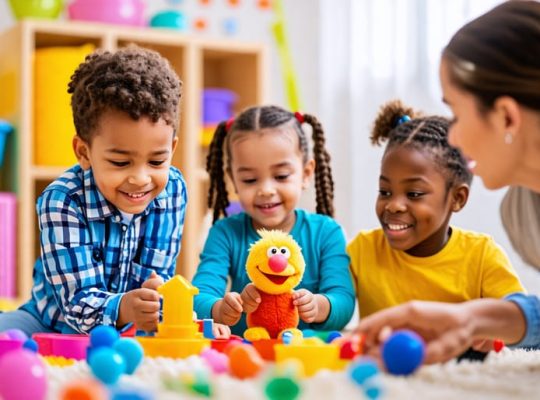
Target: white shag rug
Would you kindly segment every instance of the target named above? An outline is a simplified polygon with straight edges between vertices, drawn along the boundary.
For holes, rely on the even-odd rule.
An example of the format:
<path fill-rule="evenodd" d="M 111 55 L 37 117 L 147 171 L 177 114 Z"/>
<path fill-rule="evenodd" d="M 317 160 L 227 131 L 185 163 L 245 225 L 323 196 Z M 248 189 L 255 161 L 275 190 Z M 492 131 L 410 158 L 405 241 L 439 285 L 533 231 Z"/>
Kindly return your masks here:
<path fill-rule="evenodd" d="M 492 400 L 513 399 L 540 399 L 540 351 L 513 350 L 505 348 L 499 353 L 491 352 L 483 362 L 464 361 L 460 363 L 453 361 L 440 365 L 424 366 L 413 375 L 408 377 L 397 377 L 385 374 L 381 375 L 385 399 L 436 399 L 440 400 L 451 399 L 488 399 Z M 123 376 L 119 383 L 127 386 L 144 388 L 153 393 L 155 399 L 202 399 L 198 396 L 170 391 L 165 388 L 164 380 L 175 378 L 184 372 L 206 367 L 203 360 L 197 356 L 182 360 L 164 358 L 146 358 L 133 376 Z M 300 399 L 363 399 L 363 391 L 349 379 L 346 372 L 334 372 L 323 370 L 314 376 L 300 381 L 301 391 Z M 255 379 L 241 381 L 226 375 L 214 375 L 211 381 L 215 399 L 254 400 L 265 399 L 264 387 L 270 375 L 271 365 Z M 61 388 L 79 378 L 88 378 L 90 373 L 86 362 L 79 362 L 67 367 L 48 366 L 49 390 L 48 400 L 58 399 Z"/>

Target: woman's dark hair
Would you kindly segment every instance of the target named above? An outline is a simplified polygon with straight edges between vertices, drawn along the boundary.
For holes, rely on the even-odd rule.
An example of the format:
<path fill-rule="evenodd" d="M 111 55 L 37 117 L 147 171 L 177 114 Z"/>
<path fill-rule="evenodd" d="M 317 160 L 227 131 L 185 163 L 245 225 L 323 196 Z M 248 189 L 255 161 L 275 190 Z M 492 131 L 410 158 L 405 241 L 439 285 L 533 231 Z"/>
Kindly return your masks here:
<path fill-rule="evenodd" d="M 308 143 L 305 133 L 296 115 L 280 107 L 271 105 L 269 106 L 259 106 L 248 108 L 236 117 L 229 127 L 225 121 L 219 124 L 214 134 L 207 158 L 206 168 L 210 176 L 210 185 L 208 197 L 208 207 L 213 209 L 213 222 L 215 223 L 222 215 L 227 217 L 226 210 L 229 204 L 228 195 L 225 182 L 225 171 L 229 169 L 231 157 L 230 146 L 231 141 L 237 133 L 251 131 L 255 132 L 264 129 L 276 129 L 276 134 L 279 134 L 278 129 L 292 128 L 299 138 L 299 148 L 303 156 L 303 163 L 307 162 L 309 158 Z M 300 118 L 312 127 L 313 153 L 315 164 L 316 209 L 317 213 L 333 216 L 334 210 L 333 204 L 334 188 L 330 164 L 330 157 L 325 147 L 325 139 L 322 126 L 315 116 L 304 114 Z M 224 161 L 224 151 L 227 158 L 227 167 Z"/>
<path fill-rule="evenodd" d="M 409 107 L 404 106 L 399 100 L 393 100 L 382 106 L 376 119 L 370 137 L 372 144 L 381 145 L 384 141 L 388 141 L 385 151 L 398 146 L 410 146 L 432 157 L 435 163 L 447 179 L 447 190 L 456 185 L 464 183 L 470 185 L 472 180 L 472 175 L 462 154 L 458 149 L 450 145 L 448 141 L 448 134 L 450 123 L 448 119 L 438 116 L 423 116 Z"/>
<path fill-rule="evenodd" d="M 481 111 L 492 108 L 495 98 L 506 95 L 512 97 L 519 103 L 532 109 L 540 110 L 540 2 L 534 1 L 513 0 L 505 2 L 462 27 L 452 38 L 443 52 L 443 57 L 448 66 L 451 81 L 462 89 L 472 93 L 478 98 Z"/>
<path fill-rule="evenodd" d="M 169 125 L 173 126 L 175 135 L 178 127 L 179 109 L 182 83 L 166 59 L 160 56 L 157 52 L 139 47 L 134 44 L 113 53 L 106 51 L 98 50 L 87 56 L 74 73 L 68 86 L 68 93 L 72 94 L 71 103 L 76 133 L 84 140 L 90 143 L 92 134 L 104 112 L 112 109 L 125 112 L 133 119 L 137 121 L 140 117 L 145 116 L 156 122 L 161 118 Z"/>

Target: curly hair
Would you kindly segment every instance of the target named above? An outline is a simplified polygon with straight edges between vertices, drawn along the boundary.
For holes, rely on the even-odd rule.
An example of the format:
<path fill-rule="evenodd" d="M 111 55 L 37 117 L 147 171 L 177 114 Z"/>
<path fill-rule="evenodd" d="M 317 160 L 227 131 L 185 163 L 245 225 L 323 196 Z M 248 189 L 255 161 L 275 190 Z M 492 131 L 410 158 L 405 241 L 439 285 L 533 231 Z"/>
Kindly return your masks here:
<path fill-rule="evenodd" d="M 221 122 L 216 129 L 211 143 L 207 160 L 206 169 L 210 176 L 210 185 L 208 197 L 208 207 L 213 209 L 213 222 L 215 223 L 222 215 L 227 217 L 226 210 L 229 204 L 228 195 L 225 182 L 225 171 L 230 168 L 231 153 L 230 148 L 231 141 L 238 132 L 257 131 L 269 128 L 275 129 L 286 128 L 292 128 L 299 138 L 299 148 L 302 154 L 304 164 L 308 161 L 309 156 L 308 143 L 306 135 L 294 113 L 277 106 L 269 105 L 252 107 L 245 110 L 235 118 L 231 126 L 227 127 L 226 122 Z M 326 149 L 324 133 L 322 126 L 315 116 L 303 113 L 303 121 L 312 127 L 313 152 L 315 166 L 316 211 L 321 214 L 333 216 L 334 212 L 333 202 L 334 194 L 334 186 L 330 164 L 330 156 Z M 224 161 L 224 150 L 227 157 L 227 167 Z"/>
<path fill-rule="evenodd" d="M 451 122 L 446 118 L 438 116 L 424 116 L 419 112 L 402 104 L 400 100 L 393 100 L 382 106 L 374 122 L 370 137 L 372 144 L 379 145 L 388 140 L 385 152 L 397 146 L 410 146 L 421 151 L 432 158 L 447 179 L 447 189 L 463 183 L 470 185 L 472 180 L 472 174 L 467 166 L 467 163 L 460 150 L 450 145 L 448 141 L 448 133 Z"/>
<path fill-rule="evenodd" d="M 71 103 L 75 128 L 78 136 L 87 142 L 91 142 L 92 134 L 98 124 L 101 116 L 108 110 L 113 109 L 127 113 L 132 119 L 137 120 L 143 116 L 148 117 L 151 121 L 156 122 L 161 118 L 169 125 L 173 126 L 175 135 L 178 127 L 179 111 L 182 83 L 166 59 L 162 57 L 157 52 L 134 45 L 130 45 L 115 52 L 98 50 L 87 56 L 85 60 L 74 73 L 68 86 L 68 93 L 72 94 Z"/>

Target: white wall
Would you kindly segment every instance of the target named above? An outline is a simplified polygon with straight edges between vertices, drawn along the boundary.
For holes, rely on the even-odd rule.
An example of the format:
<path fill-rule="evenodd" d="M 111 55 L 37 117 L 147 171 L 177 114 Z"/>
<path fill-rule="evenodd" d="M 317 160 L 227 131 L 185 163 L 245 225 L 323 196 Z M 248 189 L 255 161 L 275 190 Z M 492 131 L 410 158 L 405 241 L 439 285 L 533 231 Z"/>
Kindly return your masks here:
<path fill-rule="evenodd" d="M 341 131 L 338 123 L 331 126 L 326 126 L 329 148 L 333 158 L 333 166 L 338 175 L 336 179 L 337 186 L 336 203 L 338 207 L 338 221 L 342 223 L 350 237 L 360 229 L 378 226 L 374 211 L 374 202 L 376 197 L 380 152 L 369 145 L 363 146 L 356 152 L 351 152 L 348 133 Z M 325 101 L 321 98 L 325 85 L 340 84 L 339 76 L 332 81 L 327 78 L 323 80 L 323 70 L 321 70 L 320 45 L 325 37 L 321 37 L 320 20 L 320 0 L 283 0 L 288 33 L 304 111 L 319 115 Z M 270 31 L 270 24 L 273 18 L 271 12 L 262 12 L 247 4 L 256 2 L 244 2 L 246 5 L 233 10 L 223 2 L 213 1 L 215 6 L 203 9 L 194 2 L 183 1 L 180 8 L 191 16 L 203 16 L 212 24 L 206 35 L 220 35 L 219 22 L 226 17 L 235 17 L 240 25 L 236 38 L 266 42 L 270 49 L 271 64 L 270 69 L 271 80 L 269 102 L 286 106 L 279 62 Z M 485 190 L 480 180 L 475 180 L 469 203 L 461 213 L 457 214 L 453 221 L 456 225 L 490 234 L 505 248 L 530 292 L 540 293 L 540 274 L 525 265 L 513 251 L 501 225 L 498 210 L 499 202 L 504 192 L 492 192 Z M 15 24 L 6 0 L 0 0 L 0 32 Z M 364 195 L 360 198 L 353 199 L 346 179 L 355 179 L 363 183 L 366 189 Z M 148 0 L 148 15 L 152 15 L 155 11 L 170 7 L 171 2 L 163 0 Z M 431 112 L 440 112 L 441 104 L 431 105 L 415 104 L 419 107 Z M 358 124 L 359 135 L 366 136 L 370 121 L 363 121 Z M 313 204 L 313 192 L 309 190 L 303 203 L 309 206 Z M 348 118 L 347 114 L 354 113 L 354 110 L 343 109 L 337 119 Z M 360 218 L 355 219 L 348 217 L 353 207 Z M 356 157 L 360 162 L 353 163 L 350 157 Z M 344 63 L 348 60 L 334 60 L 335 63 Z M 373 104 L 374 113 L 379 104 Z M 354 170 L 349 167 L 356 164 Z M 436 70 L 429 73 L 436 74 Z"/>

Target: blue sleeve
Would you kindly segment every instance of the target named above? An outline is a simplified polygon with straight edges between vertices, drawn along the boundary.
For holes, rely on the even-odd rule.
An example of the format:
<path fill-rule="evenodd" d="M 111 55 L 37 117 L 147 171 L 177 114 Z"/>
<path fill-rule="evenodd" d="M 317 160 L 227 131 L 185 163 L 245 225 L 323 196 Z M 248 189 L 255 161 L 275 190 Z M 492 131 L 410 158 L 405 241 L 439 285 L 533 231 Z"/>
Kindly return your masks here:
<path fill-rule="evenodd" d="M 326 296 L 330 303 L 330 312 L 326 321 L 316 324 L 311 324 L 314 329 L 321 330 L 340 330 L 344 328 L 350 320 L 354 312 L 355 300 L 355 296 L 349 269 L 350 259 L 346 252 L 346 241 L 342 230 L 340 226 L 332 220 L 328 227 L 323 233 L 320 243 L 322 244 L 320 264 L 320 289 L 319 293 Z"/>
<path fill-rule="evenodd" d="M 223 225 L 218 223 L 211 228 L 200 257 L 200 262 L 195 275 L 191 283 L 199 289 L 199 294 L 194 297 L 194 308 L 198 318 L 203 319 L 212 318 L 212 306 L 225 295 L 229 272 L 229 266 L 231 265 L 230 254 L 232 254 L 232 245 L 226 235 Z"/>
<path fill-rule="evenodd" d="M 526 295 L 522 293 L 515 293 L 505 297 L 506 300 L 514 302 L 521 310 L 524 314 L 527 326 L 526 334 L 520 342 L 513 346 L 532 348 L 540 348 L 540 299 L 534 295 Z"/>

